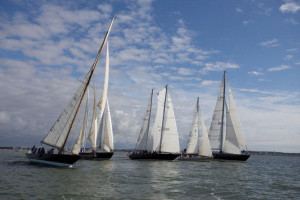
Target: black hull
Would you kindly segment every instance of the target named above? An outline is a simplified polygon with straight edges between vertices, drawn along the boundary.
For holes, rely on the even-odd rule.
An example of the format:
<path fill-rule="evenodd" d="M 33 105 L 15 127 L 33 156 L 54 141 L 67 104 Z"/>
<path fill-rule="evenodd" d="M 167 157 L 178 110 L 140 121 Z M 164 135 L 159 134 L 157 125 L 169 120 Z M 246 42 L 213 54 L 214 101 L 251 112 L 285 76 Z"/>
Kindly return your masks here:
<path fill-rule="evenodd" d="M 76 155 L 60 154 L 36 154 L 26 153 L 27 158 L 32 162 L 43 164 L 51 165 L 55 166 L 68 167 L 72 167 L 73 164 L 80 159 L 80 156 Z"/>
<path fill-rule="evenodd" d="M 85 153 L 80 153 L 79 155 L 82 159 L 89 160 L 105 160 L 109 159 L 113 156 L 114 152 L 87 152 Z"/>
<path fill-rule="evenodd" d="M 246 161 L 250 156 L 251 155 L 243 154 L 237 154 L 221 153 L 213 153 L 214 159 L 229 160 L 244 161 Z"/>
<path fill-rule="evenodd" d="M 186 157 L 182 157 L 178 158 L 178 160 L 185 161 L 210 161 L 214 159 L 213 157 L 196 156 L 188 157 L 187 155 Z"/>
<path fill-rule="evenodd" d="M 153 160 L 173 160 L 180 156 L 180 154 L 170 154 L 172 153 L 166 154 L 138 154 L 134 153 L 136 154 L 130 154 L 129 157 L 130 159 L 135 160 L 141 159 L 146 160 L 144 159 Z"/>

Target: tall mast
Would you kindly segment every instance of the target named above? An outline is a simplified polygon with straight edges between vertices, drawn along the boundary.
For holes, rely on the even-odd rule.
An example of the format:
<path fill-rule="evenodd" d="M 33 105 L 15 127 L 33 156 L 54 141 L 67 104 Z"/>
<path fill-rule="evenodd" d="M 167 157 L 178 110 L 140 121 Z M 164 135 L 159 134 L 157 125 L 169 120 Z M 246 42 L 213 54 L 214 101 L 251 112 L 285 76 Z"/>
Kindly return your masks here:
<path fill-rule="evenodd" d="M 223 80 L 223 84 L 224 82 L 223 87 L 223 101 L 222 110 L 222 114 L 221 129 L 221 138 L 220 147 L 220 151 L 222 154 L 223 146 L 223 136 L 224 132 L 223 128 L 224 124 L 224 116 L 225 100 L 225 79 L 226 71 L 224 71 Z"/>
<path fill-rule="evenodd" d="M 152 107 L 152 103 L 153 93 L 154 89 L 152 89 L 151 96 L 150 105 L 150 109 L 148 122 L 147 129 L 146 133 L 147 133 L 146 139 L 145 150 L 147 150 L 147 144 L 149 131 L 150 123 L 151 113 Z"/>
<path fill-rule="evenodd" d="M 71 125 L 69 129 L 66 137 L 62 147 L 60 148 L 59 153 L 60 154 L 62 154 L 64 149 L 65 145 L 70 133 L 76 118 L 80 107 L 83 99 L 85 95 L 85 94 L 90 82 L 97 64 L 99 58 L 102 51 L 104 45 L 106 41 L 108 36 L 111 29 L 112 24 L 114 20 L 114 18 L 113 18 L 110 23 L 109 27 L 107 31 L 101 46 L 98 52 L 95 60 L 91 68 L 91 73 L 89 77 L 85 87 L 84 90 L 83 94 L 80 100 L 78 108 L 76 110 L 74 118 L 72 120 Z"/>
<path fill-rule="evenodd" d="M 168 89 L 167 91 L 168 84 L 167 86 L 166 84 L 166 89 L 165 96 L 164 105 L 163 116 L 161 130 L 160 144 L 159 153 L 161 153 L 161 148 L 163 133 L 164 123 L 165 111 L 167 96 Z"/>

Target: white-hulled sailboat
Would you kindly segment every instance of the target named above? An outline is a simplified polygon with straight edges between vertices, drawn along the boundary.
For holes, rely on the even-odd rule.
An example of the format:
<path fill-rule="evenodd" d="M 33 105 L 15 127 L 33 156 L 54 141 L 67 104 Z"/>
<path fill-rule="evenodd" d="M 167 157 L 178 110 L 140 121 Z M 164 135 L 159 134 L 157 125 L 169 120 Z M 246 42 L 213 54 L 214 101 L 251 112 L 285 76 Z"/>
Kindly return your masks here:
<path fill-rule="evenodd" d="M 173 106 L 167 86 L 157 94 L 158 102 L 156 115 L 154 123 L 151 132 L 149 132 L 149 127 L 151 115 L 152 102 L 153 90 L 152 91 L 151 96 L 147 110 L 144 120 L 143 126 L 140 132 L 136 146 L 134 152 L 129 155 L 129 158 L 134 160 L 137 159 L 148 159 L 169 160 L 173 160 L 177 158 L 180 154 L 179 140 Z"/>
<path fill-rule="evenodd" d="M 228 83 L 229 105 L 229 109 L 225 100 L 225 84 L 226 72 L 224 72 L 223 78 L 218 97 L 213 116 L 209 133 L 209 137 L 211 145 L 213 152 L 214 159 L 235 160 L 245 161 L 251 156 L 246 152 L 240 150 L 240 146 L 247 150 L 247 146 L 246 146 L 240 122 L 234 102 L 231 90 Z M 224 125 L 225 109 L 226 111 L 226 131 L 225 142 L 224 139 Z"/>
<path fill-rule="evenodd" d="M 93 75 L 99 58 L 102 51 L 104 45 L 110 32 L 114 19 L 112 19 L 109 26 L 100 48 L 98 52 L 95 60 L 91 68 L 83 80 L 76 92 L 71 99 L 69 103 L 64 110 L 52 127 L 41 143 L 52 147 L 58 149 L 58 153 L 34 153 L 32 152 L 26 153 L 27 158 L 32 162 L 34 162 L 58 166 L 66 166 L 71 167 L 81 157 L 76 154 L 71 154 L 65 153 L 64 149 L 72 128 L 74 124 L 76 118 L 80 107 L 84 97 Z"/>
<path fill-rule="evenodd" d="M 180 160 L 200 161 L 209 160 L 213 159 L 213 157 L 209 140 L 205 124 L 201 115 L 201 113 L 199 107 L 199 98 L 198 96 L 194 115 L 194 116 L 192 124 L 192 128 L 191 128 L 188 140 L 187 147 L 185 151 L 181 156 L 179 159 Z M 202 135 L 201 139 L 199 141 L 199 121 L 201 121 Z"/>
<path fill-rule="evenodd" d="M 105 71 L 104 86 L 103 92 L 98 104 L 100 111 L 98 117 L 97 116 L 96 94 L 94 89 L 94 101 L 93 114 L 92 121 L 88 137 L 92 144 L 91 151 L 84 151 L 79 154 L 83 159 L 95 160 L 110 159 L 114 153 L 114 149 L 113 134 L 111 118 L 108 100 L 107 95 L 108 88 L 109 68 L 109 46 L 107 41 L 106 65 Z"/>

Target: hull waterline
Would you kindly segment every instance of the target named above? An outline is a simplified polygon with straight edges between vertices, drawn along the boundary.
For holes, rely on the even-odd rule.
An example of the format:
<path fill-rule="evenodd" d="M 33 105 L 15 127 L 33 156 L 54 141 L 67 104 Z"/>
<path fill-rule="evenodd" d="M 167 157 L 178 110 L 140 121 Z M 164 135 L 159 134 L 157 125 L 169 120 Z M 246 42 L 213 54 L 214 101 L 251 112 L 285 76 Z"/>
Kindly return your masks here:
<path fill-rule="evenodd" d="M 237 154 L 221 153 L 213 153 L 214 159 L 227 160 L 245 161 L 251 156 L 247 154 Z"/>
<path fill-rule="evenodd" d="M 49 165 L 61 167 L 72 167 L 74 163 L 80 159 L 80 156 L 76 155 L 58 154 L 36 154 L 26 153 L 26 155 L 30 162 L 36 163 Z"/>
<path fill-rule="evenodd" d="M 190 156 L 186 156 L 178 158 L 178 160 L 185 161 L 210 161 L 214 159 L 213 157 L 199 156 L 194 156 L 188 157 Z"/>
<path fill-rule="evenodd" d="M 167 154 L 130 154 L 129 157 L 130 159 L 135 160 L 173 160 L 180 156 L 180 154 L 174 154 L 168 153 L 170 154 L 165 153 Z"/>
<path fill-rule="evenodd" d="M 84 152 L 86 153 L 81 153 L 78 155 L 82 158 L 80 159 L 91 160 L 107 160 L 111 158 L 113 156 L 114 152 Z"/>

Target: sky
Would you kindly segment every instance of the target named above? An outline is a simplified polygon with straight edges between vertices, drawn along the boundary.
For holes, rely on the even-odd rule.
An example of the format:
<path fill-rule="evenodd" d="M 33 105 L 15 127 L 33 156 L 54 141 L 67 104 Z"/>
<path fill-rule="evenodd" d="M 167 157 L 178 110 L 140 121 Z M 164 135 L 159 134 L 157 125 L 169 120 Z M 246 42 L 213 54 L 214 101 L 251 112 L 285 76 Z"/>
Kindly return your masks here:
<path fill-rule="evenodd" d="M 108 93 L 114 133 L 115 148 L 134 148 L 144 118 L 152 87 L 156 93 L 168 85 L 174 108 L 181 148 L 185 148 L 190 130 L 197 97 L 200 97 L 200 106 L 208 131 L 210 124 L 223 74 L 225 70 L 234 97 L 248 149 L 260 151 L 300 152 L 300 1 L 272 0 L 211 1 L 207 0 L 197 1 L 166 0 L 162 1 L 148 0 L 124 0 L 85 1 L 1 0 L 0 8 L 0 146 L 28 146 L 39 144 L 63 110 L 93 63 L 110 21 L 114 15 L 115 19 L 109 38 L 110 64 L 110 76 Z M 102 94 L 105 62 L 105 50 L 100 57 L 92 83 L 96 87 L 97 99 Z M 81 113 L 72 131 L 73 136 L 69 140 L 67 145 L 71 146 L 80 129 Z M 156 97 L 154 97 L 154 110 L 156 111 Z M 152 123 L 155 116 L 155 111 L 152 116 Z"/>

